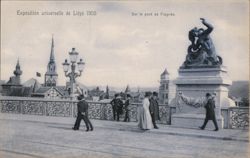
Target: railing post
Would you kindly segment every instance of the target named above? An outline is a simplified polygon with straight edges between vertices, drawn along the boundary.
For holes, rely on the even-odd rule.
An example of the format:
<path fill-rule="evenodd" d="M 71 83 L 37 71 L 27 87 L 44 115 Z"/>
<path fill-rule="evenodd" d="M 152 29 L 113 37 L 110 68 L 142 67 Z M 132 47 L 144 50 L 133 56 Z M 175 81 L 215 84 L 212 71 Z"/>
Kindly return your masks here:
<path fill-rule="evenodd" d="M 71 116 L 69 117 L 74 117 L 74 112 L 73 103 L 72 101 L 70 105 L 71 111 Z"/>
<path fill-rule="evenodd" d="M 230 110 L 228 106 L 226 113 L 227 111 L 227 128 L 230 129 L 231 128 L 230 126 L 231 120 L 230 122 L 231 119 L 230 114 Z"/>
<path fill-rule="evenodd" d="M 23 102 L 25 101 L 21 100 L 20 103 L 20 114 L 24 114 L 24 103 Z"/>
<path fill-rule="evenodd" d="M 232 125 L 231 114 L 231 108 L 229 106 L 227 113 L 228 111 L 228 128 L 231 129 L 232 129 Z"/>
<path fill-rule="evenodd" d="M 101 120 L 105 120 L 104 113 L 104 104 L 102 103 L 100 103 L 100 118 Z"/>
<path fill-rule="evenodd" d="M 47 106 L 46 101 L 44 105 L 43 103 L 44 107 L 43 115 L 46 116 L 47 108 Z"/>
<path fill-rule="evenodd" d="M 169 116 L 168 117 L 169 121 L 169 125 L 171 125 L 171 119 L 172 109 L 170 105 L 169 108 Z"/>

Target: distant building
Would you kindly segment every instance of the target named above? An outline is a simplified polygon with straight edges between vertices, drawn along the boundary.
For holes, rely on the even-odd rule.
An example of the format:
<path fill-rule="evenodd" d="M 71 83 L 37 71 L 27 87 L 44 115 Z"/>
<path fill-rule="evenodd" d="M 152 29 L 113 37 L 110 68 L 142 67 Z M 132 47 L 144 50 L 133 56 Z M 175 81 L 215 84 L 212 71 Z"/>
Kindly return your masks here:
<path fill-rule="evenodd" d="M 169 85 L 169 74 L 166 68 L 163 73 L 160 76 L 160 84 L 158 98 L 159 96 L 159 103 L 162 104 L 166 104 L 168 103 L 168 99 Z"/>
<path fill-rule="evenodd" d="M 39 89 L 39 88 L 43 86 L 38 82 L 38 80 L 34 78 L 32 78 L 23 83 L 23 86 L 26 87 L 31 87 L 32 89 L 32 93 L 33 93 Z"/>
<path fill-rule="evenodd" d="M 99 87 L 95 87 L 97 88 L 88 91 L 88 97 L 87 98 L 91 100 L 96 101 L 103 100 L 105 97 L 106 93 L 102 90 L 101 91 Z"/>
<path fill-rule="evenodd" d="M 175 85 L 173 80 L 170 79 L 170 76 L 166 68 L 163 73 L 160 76 L 160 84 L 158 98 L 159 96 L 159 103 L 161 104 L 165 104 L 170 105 L 170 102 L 175 98 L 176 90 L 176 85 Z"/>
<path fill-rule="evenodd" d="M 0 95 L 11 96 L 17 96 L 36 97 L 54 99 L 69 99 L 70 97 L 70 86 L 68 82 L 67 82 L 65 86 L 58 86 L 57 83 L 58 75 L 56 71 L 56 65 L 54 51 L 54 38 L 52 37 L 50 56 L 49 61 L 47 65 L 47 71 L 44 76 L 44 84 L 40 84 L 37 80 L 37 79 L 32 78 L 23 83 L 23 86 L 21 83 L 21 77 L 22 73 L 20 65 L 18 59 L 14 73 L 15 76 L 10 77 L 9 81 L 6 83 L 0 82 L 1 83 L 0 88 Z M 88 88 L 80 83 L 76 83 L 76 87 L 78 95 L 79 94 L 84 94 L 86 97 L 88 94 Z M 41 74 L 37 72 L 37 76 L 41 77 Z"/>
<path fill-rule="evenodd" d="M 22 75 L 22 71 L 20 67 L 19 60 L 18 58 L 17 62 L 16 67 L 13 73 L 14 73 L 15 76 L 10 77 L 9 81 L 6 83 L 9 85 L 21 85 L 21 77 L 20 76 Z"/>
<path fill-rule="evenodd" d="M 50 55 L 49 61 L 47 67 L 47 72 L 45 73 L 44 84 L 40 84 L 36 79 L 31 79 L 25 84 L 30 85 L 32 85 L 32 92 L 31 96 L 34 97 L 39 97 L 49 99 L 69 99 L 70 97 L 70 85 L 67 81 L 65 86 L 58 86 L 57 83 L 58 75 L 56 71 L 56 65 L 54 51 L 54 39 L 52 36 L 52 39 Z M 78 82 L 76 84 L 76 90 L 78 94 L 84 94 L 86 97 L 88 93 L 86 92 L 88 91 L 87 87 Z"/>
<path fill-rule="evenodd" d="M 41 87 L 34 93 L 32 93 L 32 97 L 39 97 L 49 99 L 60 99 L 65 98 L 66 95 L 67 97 L 67 93 L 65 93 L 65 91 L 64 87 L 60 88 L 59 86 L 57 87 Z"/>
<path fill-rule="evenodd" d="M 31 88 L 29 87 L 23 87 L 23 85 L 21 83 L 21 79 L 22 71 L 20 66 L 19 59 L 18 59 L 15 70 L 13 72 L 15 76 L 11 76 L 8 82 L 1 85 L 2 89 L 2 95 L 5 96 L 30 96 L 31 92 Z"/>
<path fill-rule="evenodd" d="M 54 54 L 54 40 L 52 36 L 51 50 L 50 54 L 50 58 L 47 66 L 47 72 L 45 74 L 45 80 L 44 85 L 45 87 L 49 87 L 56 86 L 57 85 L 57 81 L 58 75 L 56 71 L 56 66 Z"/>

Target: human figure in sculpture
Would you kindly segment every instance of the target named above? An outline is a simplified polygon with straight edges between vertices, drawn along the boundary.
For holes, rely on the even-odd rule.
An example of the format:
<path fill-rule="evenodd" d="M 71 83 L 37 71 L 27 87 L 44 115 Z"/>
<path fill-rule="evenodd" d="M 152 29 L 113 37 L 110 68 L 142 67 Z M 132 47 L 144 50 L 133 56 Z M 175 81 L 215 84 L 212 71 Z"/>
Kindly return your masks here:
<path fill-rule="evenodd" d="M 201 46 L 202 51 L 205 51 L 207 55 L 208 60 L 212 62 L 213 64 L 217 64 L 216 62 L 218 61 L 213 42 L 209 35 L 213 30 L 213 26 L 211 24 L 207 23 L 205 19 L 204 18 L 200 18 L 202 22 L 207 28 L 205 31 L 203 28 L 201 28 L 198 30 L 198 39 L 197 41 L 198 45 L 202 45 Z"/>
<path fill-rule="evenodd" d="M 222 63 L 222 58 L 216 55 L 216 53 L 214 45 L 212 39 L 210 38 L 210 34 L 213 30 L 213 26 L 211 24 L 207 23 L 205 19 L 204 18 L 200 18 L 202 22 L 207 28 L 208 29 L 198 28 L 200 29 L 196 28 L 196 27 L 191 30 L 190 30 L 188 35 L 191 42 L 191 44 L 188 48 L 188 54 L 184 63 L 186 65 L 196 65 L 194 66 L 203 65 L 221 65 Z"/>

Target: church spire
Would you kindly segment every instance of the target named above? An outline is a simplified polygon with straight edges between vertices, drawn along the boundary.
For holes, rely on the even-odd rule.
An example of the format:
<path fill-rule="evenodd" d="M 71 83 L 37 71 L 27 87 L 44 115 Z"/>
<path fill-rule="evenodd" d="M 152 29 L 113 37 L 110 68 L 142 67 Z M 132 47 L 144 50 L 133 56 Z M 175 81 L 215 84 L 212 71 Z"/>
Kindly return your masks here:
<path fill-rule="evenodd" d="M 56 86 L 57 83 L 57 79 L 58 75 L 56 71 L 56 66 L 54 54 L 54 39 L 52 34 L 52 39 L 51 48 L 50 57 L 47 67 L 47 72 L 45 74 L 45 86 Z"/>
<path fill-rule="evenodd" d="M 55 60 L 54 55 L 54 40 L 53 35 L 52 33 L 52 37 L 51 50 L 50 57 L 50 61 L 54 61 Z"/>

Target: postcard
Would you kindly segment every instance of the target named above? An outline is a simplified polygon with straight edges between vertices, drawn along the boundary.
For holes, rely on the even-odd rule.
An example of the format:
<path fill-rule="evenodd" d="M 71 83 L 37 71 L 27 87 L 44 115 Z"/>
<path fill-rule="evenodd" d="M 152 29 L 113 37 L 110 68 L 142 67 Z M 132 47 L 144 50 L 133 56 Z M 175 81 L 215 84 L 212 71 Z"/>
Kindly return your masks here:
<path fill-rule="evenodd" d="M 0 104 L 1 111 L 0 116 L 0 157 L 114 157 L 178 157 L 182 158 L 201 157 L 245 157 L 249 156 L 249 1 L 245 0 L 199 0 L 116 1 L 101 0 L 97 1 L 3 1 L 1 3 L 1 33 Z"/>

